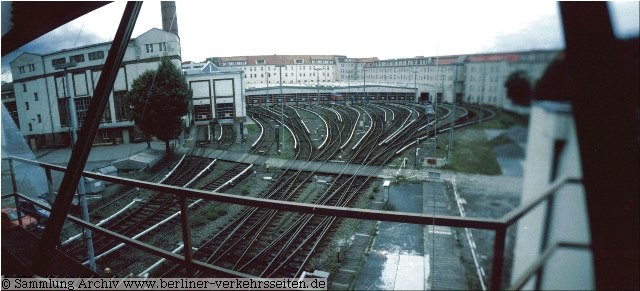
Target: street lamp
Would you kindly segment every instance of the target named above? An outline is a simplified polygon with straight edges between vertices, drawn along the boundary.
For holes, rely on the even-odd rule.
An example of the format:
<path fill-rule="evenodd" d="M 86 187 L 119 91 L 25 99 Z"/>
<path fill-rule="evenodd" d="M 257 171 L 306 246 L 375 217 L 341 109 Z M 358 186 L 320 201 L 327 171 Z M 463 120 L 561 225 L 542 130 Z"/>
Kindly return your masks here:
<path fill-rule="evenodd" d="M 314 68 L 315 72 L 316 70 L 317 82 L 317 106 L 315 106 L 316 116 L 316 132 L 319 126 L 319 116 L 317 112 L 317 107 L 318 107 L 320 103 L 319 86 L 319 71 L 323 69 L 315 67 Z"/>
<path fill-rule="evenodd" d="M 366 94 L 366 67 L 367 63 L 364 63 L 363 66 L 363 74 L 364 78 L 363 89 L 363 93 L 364 97 L 362 97 L 366 100 L 367 99 Z"/>
<path fill-rule="evenodd" d="M 281 74 L 282 69 L 285 65 L 280 64 L 275 66 L 280 69 L 279 70 L 279 81 L 280 93 L 281 113 L 281 125 L 282 123 L 281 132 L 281 147 L 280 145 L 281 150 L 284 150 L 284 119 L 283 105 L 284 101 L 282 83 L 282 72 Z"/>
<path fill-rule="evenodd" d="M 69 89 L 68 68 L 72 68 L 77 66 L 77 62 L 71 62 L 58 64 L 53 67 L 57 70 L 63 69 L 65 82 L 64 89 L 64 95 L 68 102 L 68 108 L 69 112 L 68 116 L 69 120 L 69 125 L 71 132 L 71 145 L 74 146 L 77 141 L 77 129 L 78 125 L 74 99 L 71 95 L 71 90 Z M 88 207 L 86 199 L 85 182 L 84 178 L 81 174 L 77 189 L 80 200 L 83 220 L 90 222 Z M 95 261 L 91 229 L 84 229 L 85 238 L 87 242 L 87 252 L 89 260 L 90 268 L 95 272 L 97 269 Z"/>
<path fill-rule="evenodd" d="M 482 106 L 482 102 L 484 98 L 485 92 L 485 82 L 486 72 L 486 68 L 483 68 L 482 74 L 482 88 L 481 93 L 482 93 L 479 99 L 479 104 L 480 110 L 479 115 L 480 115 L 478 124 L 482 122 L 483 113 Z"/>
<path fill-rule="evenodd" d="M 413 70 L 414 76 L 414 89 L 415 91 L 413 101 L 413 109 L 415 112 L 415 105 L 417 97 L 418 92 L 417 85 L 417 74 L 418 70 L 416 69 Z"/>

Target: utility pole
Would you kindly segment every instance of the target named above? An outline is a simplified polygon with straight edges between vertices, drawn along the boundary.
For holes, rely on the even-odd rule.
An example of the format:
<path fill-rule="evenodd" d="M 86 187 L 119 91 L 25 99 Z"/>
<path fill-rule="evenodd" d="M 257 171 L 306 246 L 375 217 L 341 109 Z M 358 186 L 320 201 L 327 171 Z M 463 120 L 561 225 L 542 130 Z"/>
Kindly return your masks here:
<path fill-rule="evenodd" d="M 415 91 L 413 101 L 413 111 L 415 111 L 415 104 L 418 97 L 417 98 L 418 93 L 417 84 L 417 74 L 418 70 L 417 68 L 413 70 L 414 74 L 414 89 Z M 412 113 L 413 115 L 413 112 Z"/>
<path fill-rule="evenodd" d="M 436 89 L 434 101 L 434 138 L 435 136 L 434 143 L 434 149 L 433 153 L 435 158 L 437 147 L 437 113 L 438 107 L 437 109 L 438 99 L 438 91 L 439 87 L 438 83 L 439 79 L 438 71 L 439 67 L 438 68 L 439 62 L 439 58 L 437 55 L 436 60 L 436 69 L 435 67 L 436 85 L 435 87 Z"/>
<path fill-rule="evenodd" d="M 284 101 L 282 83 L 282 76 L 281 71 L 282 69 L 285 65 L 280 64 L 275 66 L 279 68 L 279 81 L 280 93 L 281 113 L 281 144 L 280 148 L 282 152 L 284 149 L 284 114 L 283 107 Z"/>
<path fill-rule="evenodd" d="M 69 87 L 68 73 L 67 69 L 78 66 L 76 62 L 70 62 L 64 63 L 55 66 L 55 69 L 63 69 L 65 82 L 64 89 L 64 93 L 65 97 L 68 101 L 68 108 L 69 112 L 68 116 L 69 120 L 69 126 L 71 130 L 71 142 L 72 148 L 76 143 L 78 138 L 77 135 L 78 124 L 74 98 L 71 95 L 71 91 Z M 90 223 L 87 200 L 86 201 L 85 179 L 81 174 L 77 189 L 78 195 L 79 195 L 83 220 Z M 84 237 L 87 247 L 87 251 L 90 267 L 95 273 L 97 269 L 92 239 L 92 233 L 90 229 L 84 228 Z"/>
<path fill-rule="evenodd" d="M 482 113 L 483 115 L 482 106 L 482 102 L 484 98 L 485 92 L 485 83 L 486 71 L 486 67 L 483 67 L 482 76 L 482 93 L 479 100 L 480 111 L 479 123 L 478 121 L 479 125 L 482 121 Z"/>
<path fill-rule="evenodd" d="M 314 68 L 315 72 L 316 70 L 317 82 L 317 106 L 315 106 L 316 118 L 316 131 L 318 130 L 319 126 L 319 117 L 317 109 L 319 107 L 320 101 L 319 82 L 319 71 L 323 69 L 315 67 Z M 328 135 L 328 132 L 327 133 Z"/>
<path fill-rule="evenodd" d="M 364 97 L 362 97 L 366 100 L 367 99 L 366 94 L 366 67 L 367 63 L 364 63 L 363 66 L 363 71 L 364 81 L 363 86 L 364 84 L 363 89 L 363 93 Z"/>
<path fill-rule="evenodd" d="M 447 161 L 448 164 L 451 164 L 452 154 L 452 147 L 453 135 L 455 124 L 456 107 L 457 103 L 456 89 L 456 85 L 458 73 L 458 65 L 456 64 L 453 81 L 453 88 L 452 92 L 453 98 L 453 108 L 449 138 L 448 150 Z"/>
<path fill-rule="evenodd" d="M 456 104 L 456 103 L 455 99 L 453 103 L 453 108 L 451 120 L 451 125 L 449 133 L 448 151 L 447 154 L 447 163 L 449 164 L 451 163 L 452 153 L 452 147 L 453 133 L 455 125 Z"/>

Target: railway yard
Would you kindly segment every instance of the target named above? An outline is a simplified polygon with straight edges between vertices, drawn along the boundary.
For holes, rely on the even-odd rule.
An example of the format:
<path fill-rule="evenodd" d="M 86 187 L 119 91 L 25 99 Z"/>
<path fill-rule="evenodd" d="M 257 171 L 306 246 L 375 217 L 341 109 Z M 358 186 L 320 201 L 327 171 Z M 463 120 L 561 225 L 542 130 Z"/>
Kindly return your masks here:
<path fill-rule="evenodd" d="M 417 155 L 409 162 L 428 169 L 423 157 L 435 156 L 434 135 L 447 136 L 452 122 L 459 128 L 493 118 L 495 114 L 491 108 L 466 105 L 439 105 L 433 114 L 426 114 L 423 105 L 389 103 L 385 104 L 337 104 L 284 106 L 282 115 L 280 106 L 254 106 L 248 111 L 254 125 L 249 125 L 249 133 L 244 139 L 236 135 L 233 127 L 216 125 L 218 129 L 209 137 L 206 126 L 191 130 L 191 145 L 145 178 L 151 182 L 174 186 L 252 197 L 333 206 L 405 211 L 415 211 L 398 204 L 402 194 L 393 194 L 391 200 L 383 181 L 398 182 L 402 168 L 407 168 L 407 156 Z M 193 277 L 232 277 L 235 272 L 262 277 L 287 278 L 306 276 L 315 271 L 327 271 L 330 289 L 389 288 L 388 282 L 376 285 L 363 285 L 363 280 L 376 274 L 365 262 L 384 259 L 376 245 L 376 233 L 394 226 L 373 221 L 306 214 L 265 208 L 251 207 L 190 198 L 186 202 L 189 208 L 193 259 L 220 267 L 220 272 L 194 270 Z M 92 207 L 91 216 L 93 222 L 104 228 L 178 254 L 183 253 L 179 198 L 172 194 L 122 187 L 97 207 Z M 431 288 L 479 288 L 477 269 L 491 267 L 474 265 L 468 242 L 462 230 L 444 230 L 451 236 L 444 241 L 433 235 L 444 233 L 418 225 L 409 225 L 422 231 L 408 231 L 419 238 L 417 255 L 425 258 L 417 266 L 429 270 L 418 276 L 396 273 L 396 286 Z M 99 233 L 93 233 L 93 246 L 99 273 L 107 269 L 118 277 L 134 276 L 175 278 L 189 276 L 183 266 L 134 249 Z M 451 185 L 443 180 L 424 177 L 432 182 L 424 185 L 426 195 L 419 193 L 418 212 L 459 215 Z M 78 226 L 67 222 L 59 249 L 80 263 L 88 264 L 87 248 Z M 464 271 L 447 278 L 427 264 L 454 265 Z M 416 148 L 422 145 L 419 162 Z M 431 252 L 432 246 L 438 246 L 435 255 Z M 431 192 L 433 187 L 440 189 L 437 194 Z M 284 125 L 284 137 L 279 135 Z"/>

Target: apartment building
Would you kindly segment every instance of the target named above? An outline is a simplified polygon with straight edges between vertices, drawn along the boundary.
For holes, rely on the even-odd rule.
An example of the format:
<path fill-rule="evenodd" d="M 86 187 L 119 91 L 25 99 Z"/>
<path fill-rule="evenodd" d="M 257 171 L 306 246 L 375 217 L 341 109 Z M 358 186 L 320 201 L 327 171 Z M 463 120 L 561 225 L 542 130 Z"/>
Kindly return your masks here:
<path fill-rule="evenodd" d="M 221 68 L 231 67 L 241 69 L 244 73 L 244 88 L 251 88 L 276 86 L 281 83 L 285 84 L 308 85 L 316 84 L 318 82 L 334 82 L 337 80 L 336 75 L 336 56 L 332 55 L 261 55 L 257 56 L 212 57 L 206 60 Z"/>

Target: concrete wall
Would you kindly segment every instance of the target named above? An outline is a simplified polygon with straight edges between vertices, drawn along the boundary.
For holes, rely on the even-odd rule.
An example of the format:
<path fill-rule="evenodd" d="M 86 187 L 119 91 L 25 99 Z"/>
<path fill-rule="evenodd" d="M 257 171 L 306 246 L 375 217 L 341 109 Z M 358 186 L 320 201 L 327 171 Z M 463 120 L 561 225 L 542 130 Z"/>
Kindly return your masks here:
<path fill-rule="evenodd" d="M 574 121 L 568 103 L 546 102 L 533 103 L 530 124 L 536 125 L 529 128 L 528 143 L 524 171 L 522 200 L 523 204 L 540 196 L 556 180 L 563 177 L 582 178 L 578 146 Z M 559 190 L 555 197 L 547 247 L 559 242 L 590 243 L 589 223 L 582 185 L 567 184 Z M 545 268 L 540 287 L 544 289 L 591 289 L 595 287 L 591 252 L 567 249 L 561 249 L 552 255 Z M 512 274 L 512 280 L 516 280 L 540 255 L 543 242 L 543 234 L 546 203 L 542 203 L 518 222 Z M 525 289 L 533 289 L 535 280 L 531 280 Z M 564 143 L 564 147 L 558 147 L 560 143 Z"/>

